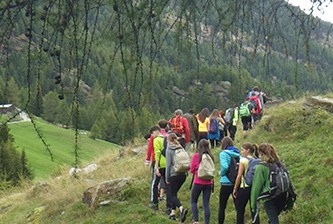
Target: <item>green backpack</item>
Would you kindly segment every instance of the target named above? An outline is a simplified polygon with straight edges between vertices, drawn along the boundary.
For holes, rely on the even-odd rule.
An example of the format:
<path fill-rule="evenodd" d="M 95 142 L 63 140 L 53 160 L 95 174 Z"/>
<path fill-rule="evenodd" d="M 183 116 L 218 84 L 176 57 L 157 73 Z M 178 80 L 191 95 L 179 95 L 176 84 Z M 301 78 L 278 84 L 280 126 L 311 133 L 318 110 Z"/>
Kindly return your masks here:
<path fill-rule="evenodd" d="M 250 112 L 249 106 L 250 102 L 245 102 L 241 104 L 239 110 L 239 116 L 242 117 L 247 117 L 251 115 L 251 110 Z"/>

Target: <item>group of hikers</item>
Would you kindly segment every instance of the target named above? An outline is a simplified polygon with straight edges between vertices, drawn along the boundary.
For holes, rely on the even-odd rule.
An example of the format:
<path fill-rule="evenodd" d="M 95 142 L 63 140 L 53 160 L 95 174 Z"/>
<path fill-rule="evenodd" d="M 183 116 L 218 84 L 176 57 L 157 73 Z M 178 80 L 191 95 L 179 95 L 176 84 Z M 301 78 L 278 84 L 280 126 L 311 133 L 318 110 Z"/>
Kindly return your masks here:
<path fill-rule="evenodd" d="M 210 150 L 220 145 L 221 150 L 219 154 L 220 174 L 220 185 L 218 219 L 218 223 L 225 223 L 225 211 L 228 199 L 232 195 L 237 215 L 237 223 L 244 223 L 245 208 L 249 200 L 252 217 L 252 223 L 259 223 L 259 201 L 263 200 L 265 209 L 270 224 L 279 223 L 278 215 L 284 210 L 291 208 L 296 198 L 286 168 L 280 160 L 273 145 L 265 143 L 258 145 L 249 143 L 245 143 L 241 146 L 241 150 L 234 146 L 234 139 L 237 128 L 237 123 L 242 107 L 230 108 L 224 113 L 215 108 L 209 116 L 209 109 L 204 107 L 197 116 L 192 110 L 184 114 L 179 108 L 175 112 L 175 116 L 169 120 L 161 119 L 157 125 L 150 128 L 150 133 L 146 137 L 148 144 L 145 164 L 151 166 L 152 174 L 150 206 L 153 210 L 159 210 L 159 202 L 166 200 L 165 212 L 171 220 L 176 220 L 176 209 L 179 208 L 179 220 L 182 224 L 187 218 L 188 212 L 179 199 L 178 192 L 186 180 L 189 171 L 193 176 L 191 187 L 191 197 L 190 202 L 192 214 L 192 224 L 199 223 L 198 199 L 201 193 L 203 197 L 204 223 L 210 223 L 210 199 L 214 184 L 215 159 Z M 262 109 L 249 103 L 248 107 L 250 111 L 249 118 L 241 117 L 244 131 L 250 129 L 256 121 L 261 118 Z M 255 88 L 244 103 L 260 100 Z M 196 149 L 192 157 L 188 153 L 190 148 Z M 275 178 L 281 180 L 275 182 Z M 229 109 L 234 111 L 230 113 Z"/>

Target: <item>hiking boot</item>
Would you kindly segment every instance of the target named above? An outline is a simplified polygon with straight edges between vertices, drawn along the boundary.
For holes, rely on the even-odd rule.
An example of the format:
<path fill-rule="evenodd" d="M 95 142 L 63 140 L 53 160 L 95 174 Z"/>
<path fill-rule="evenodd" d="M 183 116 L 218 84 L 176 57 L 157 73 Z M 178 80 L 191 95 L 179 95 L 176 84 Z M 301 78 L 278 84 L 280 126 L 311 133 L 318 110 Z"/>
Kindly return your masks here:
<path fill-rule="evenodd" d="M 181 213 L 180 215 L 181 219 L 180 221 L 183 223 L 186 219 L 186 218 L 188 211 L 188 210 L 184 208 Z"/>
<path fill-rule="evenodd" d="M 153 210 L 156 211 L 158 210 L 158 204 L 156 203 L 157 204 L 151 203 L 149 207 Z"/>
<path fill-rule="evenodd" d="M 176 221 L 176 216 L 174 215 L 169 215 L 169 219 L 172 220 Z"/>

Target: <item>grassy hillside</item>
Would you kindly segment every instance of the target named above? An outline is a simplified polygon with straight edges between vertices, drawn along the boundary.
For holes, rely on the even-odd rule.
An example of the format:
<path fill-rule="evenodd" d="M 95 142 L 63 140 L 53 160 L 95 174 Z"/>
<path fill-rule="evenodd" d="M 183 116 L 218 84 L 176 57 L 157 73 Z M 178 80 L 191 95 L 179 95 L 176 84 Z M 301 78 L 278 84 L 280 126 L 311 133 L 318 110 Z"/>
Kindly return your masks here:
<path fill-rule="evenodd" d="M 78 179 L 69 178 L 66 173 L 58 178 L 46 180 L 49 186 L 46 190 L 37 192 L 29 185 L 19 189 L 14 189 L 15 193 L 9 192 L 3 194 L 0 200 L 1 207 L 0 214 L 0 223 L 25 223 L 34 219 L 34 223 L 127 223 L 177 223 L 168 220 L 166 215 L 162 211 L 154 212 L 147 207 L 149 200 L 151 173 L 144 164 L 144 153 L 137 155 L 132 154 L 129 147 L 123 157 L 119 158 L 116 152 L 107 154 L 96 161 L 100 168 L 93 173 L 82 176 Z M 274 108 L 266 109 L 264 118 L 256 128 L 244 136 L 240 128 L 237 135 L 236 146 L 240 147 L 242 143 L 249 141 L 255 143 L 269 142 L 275 146 L 279 155 L 285 162 L 289 170 L 298 198 L 294 210 L 280 216 L 281 223 L 310 224 L 326 224 L 333 223 L 332 204 L 331 196 L 333 192 L 331 185 L 333 181 L 331 169 L 333 164 L 332 139 L 333 115 L 322 109 L 303 109 L 304 98 L 295 102 L 282 104 Z M 81 202 L 83 191 L 94 184 L 118 177 L 132 177 L 133 181 L 129 188 L 125 190 L 120 198 L 113 198 L 113 204 L 108 206 L 102 206 L 93 211 Z M 215 191 L 212 195 L 211 202 L 211 223 L 217 223 L 219 186 L 218 185 L 218 175 L 215 179 Z M 190 208 L 190 194 L 189 187 L 191 179 L 190 175 L 179 193 L 180 198 L 186 208 Z M 226 215 L 226 223 L 235 223 L 235 210 L 230 197 Z M 262 208 L 261 213 L 261 223 L 268 223 Z M 251 223 L 248 209 L 246 215 L 247 223 Z M 219 149 L 214 149 L 214 155 L 218 158 Z M 191 223 L 191 212 L 186 223 Z M 201 211 L 199 220 L 203 221 L 203 215 Z M 216 169 L 219 169 L 218 160 Z M 160 206 L 164 208 L 164 203 Z"/>
<path fill-rule="evenodd" d="M 74 144 L 75 134 L 73 130 L 63 128 L 47 123 L 40 119 L 36 119 L 36 123 L 38 128 L 42 134 L 44 139 L 49 146 L 55 161 L 51 161 L 50 155 L 42 141 L 38 136 L 31 122 L 27 122 L 13 123 L 9 125 L 10 133 L 14 136 L 15 144 L 18 148 L 18 150 L 25 150 L 29 163 L 33 169 L 34 174 L 36 179 L 46 178 L 57 171 L 61 165 L 70 166 L 75 162 L 74 153 Z M 78 166 L 83 166 L 92 161 L 96 156 L 117 148 L 117 146 L 108 142 L 99 140 L 94 140 L 89 138 L 85 131 L 79 134 L 79 148 L 78 153 L 81 164 Z"/>

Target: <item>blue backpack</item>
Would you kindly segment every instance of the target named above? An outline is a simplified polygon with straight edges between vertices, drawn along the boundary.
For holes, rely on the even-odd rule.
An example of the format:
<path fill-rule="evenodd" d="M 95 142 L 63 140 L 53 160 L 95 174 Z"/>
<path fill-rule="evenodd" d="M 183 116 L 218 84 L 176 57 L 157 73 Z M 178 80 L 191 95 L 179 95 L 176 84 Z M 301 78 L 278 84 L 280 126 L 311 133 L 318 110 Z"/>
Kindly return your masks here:
<path fill-rule="evenodd" d="M 219 124 L 218 120 L 216 119 L 210 119 L 209 128 L 209 133 L 214 134 L 218 132 Z"/>
<path fill-rule="evenodd" d="M 246 173 L 244 177 L 245 181 L 246 184 L 250 186 L 252 185 L 252 182 L 256 167 L 258 166 L 256 165 L 262 161 L 258 158 L 249 158 L 247 157 L 248 161 L 249 159 L 248 165 L 248 169 L 247 167 Z"/>

